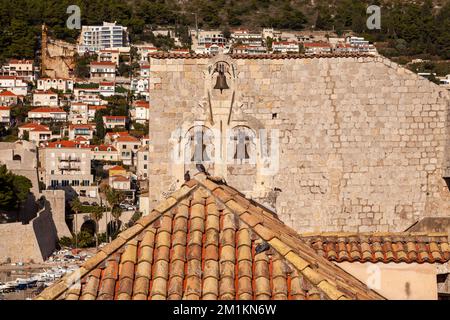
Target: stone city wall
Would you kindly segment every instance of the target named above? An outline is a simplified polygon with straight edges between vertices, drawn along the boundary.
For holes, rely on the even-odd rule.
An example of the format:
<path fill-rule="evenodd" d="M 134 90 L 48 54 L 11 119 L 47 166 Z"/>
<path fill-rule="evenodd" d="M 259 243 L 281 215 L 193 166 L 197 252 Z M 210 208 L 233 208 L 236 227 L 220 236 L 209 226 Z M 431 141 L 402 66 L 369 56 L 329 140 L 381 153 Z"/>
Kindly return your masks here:
<path fill-rule="evenodd" d="M 436 85 L 382 57 L 341 57 L 265 59 L 235 58 L 221 55 L 213 58 L 189 58 L 151 57 L 151 86 L 149 182 L 150 206 L 183 183 L 183 169 L 175 166 L 170 152 L 173 145 L 172 132 L 180 127 L 185 133 L 196 121 L 209 128 L 220 128 L 244 125 L 255 131 L 279 129 L 279 170 L 273 175 L 263 175 L 257 164 L 250 187 L 247 175 L 234 176 L 234 171 L 217 164 L 210 168 L 211 173 L 224 176 L 229 184 L 275 208 L 280 218 L 298 231 L 403 231 L 424 216 L 448 216 L 450 212 L 450 194 L 443 177 L 447 165 L 445 155 L 448 107 L 448 94 Z M 212 71 L 220 60 L 231 66 L 226 76 L 230 88 L 222 92 L 213 89 L 216 79 Z M 216 144 L 216 151 L 221 152 L 223 148 Z"/>

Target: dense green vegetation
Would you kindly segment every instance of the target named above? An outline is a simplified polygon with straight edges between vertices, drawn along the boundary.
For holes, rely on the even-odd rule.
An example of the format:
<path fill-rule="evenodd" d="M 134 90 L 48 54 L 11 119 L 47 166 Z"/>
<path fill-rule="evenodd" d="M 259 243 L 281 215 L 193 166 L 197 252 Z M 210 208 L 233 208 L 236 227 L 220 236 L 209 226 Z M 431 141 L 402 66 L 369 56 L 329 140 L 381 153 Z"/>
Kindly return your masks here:
<path fill-rule="evenodd" d="M 184 43 L 188 43 L 187 26 L 194 27 L 196 19 L 200 28 L 219 28 L 225 31 L 235 27 L 272 27 L 280 29 L 317 29 L 342 31 L 351 30 L 364 35 L 375 41 L 386 41 L 390 45 L 381 52 L 389 56 L 398 56 L 426 54 L 445 59 L 450 59 L 450 0 L 440 0 L 399 1 L 391 0 L 322 0 L 314 2 L 315 6 L 311 7 L 311 1 L 299 0 L 191 0 L 184 1 L 168 0 L 25 0 L 0 0 L 0 59 L 15 57 L 34 58 L 35 50 L 39 48 L 40 25 L 46 22 L 55 37 L 69 41 L 75 41 L 79 34 L 79 30 L 70 30 L 65 27 L 66 20 L 69 16 L 66 12 L 67 7 L 74 4 L 79 5 L 82 11 L 82 24 L 98 24 L 104 21 L 115 21 L 129 27 L 131 41 L 151 41 L 161 48 L 172 48 L 173 40 L 165 36 L 154 36 L 149 30 L 158 26 L 174 26 L 177 34 Z M 367 18 L 366 7 L 370 4 L 378 4 L 382 6 L 382 31 L 367 31 L 365 24 Z M 86 70 L 82 68 L 78 72 L 85 75 Z"/>
<path fill-rule="evenodd" d="M 29 193 L 32 186 L 31 181 L 27 178 L 23 176 L 13 174 L 12 172 L 8 171 L 5 165 L 1 165 L 0 168 L 0 210 L 5 211 L 13 211 L 19 209 L 20 205 L 27 199 Z"/>

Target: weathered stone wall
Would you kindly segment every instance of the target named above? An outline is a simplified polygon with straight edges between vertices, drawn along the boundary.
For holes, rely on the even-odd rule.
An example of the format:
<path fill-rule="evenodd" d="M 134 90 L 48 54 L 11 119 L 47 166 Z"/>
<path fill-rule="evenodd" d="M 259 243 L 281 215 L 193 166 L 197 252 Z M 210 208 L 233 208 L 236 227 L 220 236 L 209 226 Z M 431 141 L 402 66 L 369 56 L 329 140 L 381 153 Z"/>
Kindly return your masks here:
<path fill-rule="evenodd" d="M 299 231 L 402 231 L 424 216 L 447 216 L 450 212 L 450 195 L 444 180 L 447 112 L 449 107 L 448 94 L 432 83 L 381 57 L 336 57 L 305 59 L 233 59 L 227 55 L 212 58 L 184 59 L 153 57 L 151 61 L 152 76 L 150 80 L 151 104 L 149 191 L 151 205 L 164 196 L 165 191 L 172 190 L 183 182 L 183 172 L 186 168 L 175 164 L 170 154 L 174 142 L 170 134 L 179 127 L 184 133 L 197 121 L 210 129 L 244 125 L 256 131 L 262 129 L 279 129 L 279 169 L 274 176 L 261 174 L 257 164 L 253 187 L 242 192 L 275 207 L 280 218 Z M 222 92 L 213 89 L 215 78 L 211 72 L 217 61 L 224 61 L 233 67 L 227 78 L 230 89 Z M 216 164 L 208 170 L 213 174 L 223 175 L 229 181 L 236 180 L 227 168 Z M 223 151 L 221 144 L 215 144 L 216 150 Z"/>
<path fill-rule="evenodd" d="M 0 264 L 9 260 L 12 262 L 33 262 L 37 263 L 42 262 L 49 257 L 51 253 L 55 250 L 57 241 L 57 233 L 51 213 L 44 209 L 39 215 L 28 224 L 16 223 L 0 224 Z"/>

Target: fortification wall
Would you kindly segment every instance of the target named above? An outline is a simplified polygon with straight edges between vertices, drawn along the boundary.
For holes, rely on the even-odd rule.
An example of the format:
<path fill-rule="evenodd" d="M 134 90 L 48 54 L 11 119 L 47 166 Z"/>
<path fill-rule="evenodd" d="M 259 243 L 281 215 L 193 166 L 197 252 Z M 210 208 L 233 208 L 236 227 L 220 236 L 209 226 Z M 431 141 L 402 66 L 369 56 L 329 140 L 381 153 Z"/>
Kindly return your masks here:
<path fill-rule="evenodd" d="M 232 185 L 236 186 L 249 195 L 274 207 L 282 220 L 300 232 L 315 231 L 402 231 L 424 216 L 448 216 L 450 212 L 450 194 L 443 178 L 446 165 L 445 153 L 448 109 L 448 93 L 432 83 L 382 57 L 343 57 L 276 59 L 233 58 L 226 56 L 191 58 L 155 57 L 151 59 L 151 110 L 149 176 L 150 206 L 163 197 L 165 191 L 175 188 L 183 182 L 183 169 L 175 165 L 171 153 L 174 143 L 171 134 L 178 128 L 185 132 L 197 122 L 209 128 L 222 128 L 243 125 L 255 131 L 260 129 L 279 130 L 279 170 L 273 175 L 263 175 L 257 165 L 250 186 L 247 176 L 216 164 L 210 173 L 222 175 Z M 222 92 L 213 89 L 216 79 L 212 71 L 218 61 L 225 61 L 232 71 L 226 76 L 230 89 Z M 216 150 L 223 152 L 223 146 L 215 144 Z"/>

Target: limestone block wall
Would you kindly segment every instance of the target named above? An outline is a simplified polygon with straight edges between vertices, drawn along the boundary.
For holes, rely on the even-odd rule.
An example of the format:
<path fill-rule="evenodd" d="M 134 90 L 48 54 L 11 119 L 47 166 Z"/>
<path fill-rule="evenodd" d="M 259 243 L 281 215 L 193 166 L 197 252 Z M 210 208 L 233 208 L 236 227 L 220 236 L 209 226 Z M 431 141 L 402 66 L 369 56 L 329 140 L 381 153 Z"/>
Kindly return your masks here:
<path fill-rule="evenodd" d="M 231 101 L 239 100 L 244 117 L 242 123 L 252 128 L 279 129 L 279 170 L 274 176 L 261 176 L 257 172 L 253 189 L 243 191 L 257 200 L 265 202 L 270 198 L 280 218 L 300 232 L 315 231 L 402 231 L 425 216 L 448 216 L 450 212 L 450 194 L 443 178 L 446 167 L 447 118 L 449 105 L 448 93 L 432 83 L 382 57 L 346 57 L 271 59 L 232 58 L 227 55 L 213 58 L 151 58 L 151 107 L 149 182 L 150 206 L 163 197 L 165 192 L 184 182 L 179 170 L 175 171 L 171 154 L 171 132 L 199 120 L 206 126 L 218 126 L 227 114 Z M 234 66 L 235 79 L 228 79 L 231 88 L 222 94 L 212 89 L 209 68 L 220 59 Z M 230 175 L 229 171 L 219 170 L 216 165 L 212 174 Z M 214 124 L 208 119 L 211 111 L 214 116 Z M 281 189 L 274 196 L 274 188 Z M 197 108 L 206 102 L 206 108 Z"/>

